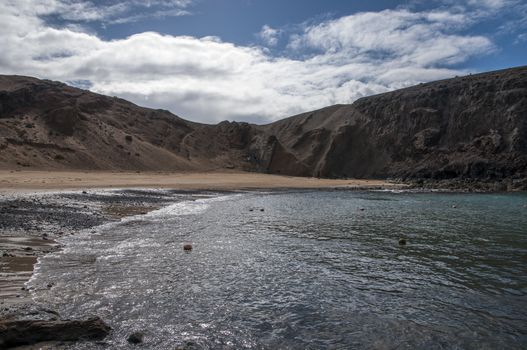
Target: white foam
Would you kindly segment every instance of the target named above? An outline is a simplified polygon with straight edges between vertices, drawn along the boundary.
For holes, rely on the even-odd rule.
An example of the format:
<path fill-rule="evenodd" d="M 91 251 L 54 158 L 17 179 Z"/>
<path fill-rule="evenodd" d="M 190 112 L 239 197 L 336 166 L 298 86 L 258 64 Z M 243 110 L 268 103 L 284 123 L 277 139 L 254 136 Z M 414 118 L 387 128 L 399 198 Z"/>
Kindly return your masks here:
<path fill-rule="evenodd" d="M 78 245 L 85 243 L 79 238 L 87 236 L 99 235 L 106 230 L 119 225 L 123 223 L 135 220 L 164 220 L 184 215 L 197 215 L 203 213 L 210 207 L 211 203 L 226 201 L 234 199 L 244 194 L 234 194 L 232 195 L 223 195 L 184 201 L 175 203 L 157 210 L 144 214 L 126 217 L 117 222 L 111 222 L 100 225 L 100 226 L 78 231 L 75 237 L 70 236 L 57 239 L 58 242 L 64 244 L 61 250 L 49 254 L 38 258 L 34 268 L 33 274 L 26 284 L 29 286 L 34 284 L 41 274 L 41 267 L 43 258 L 70 253 L 80 248 Z M 153 246 L 159 246 L 159 243 L 154 244 L 139 239 L 133 242 L 127 241 L 122 243 L 110 250 L 113 252 L 118 252 L 124 249 L 136 246 L 143 246 L 148 243 Z M 98 194 L 112 194 L 113 190 L 104 190 L 98 191 Z M 90 247 L 85 245 L 84 252 L 89 251 Z M 104 258 L 99 256 L 98 259 Z"/>
<path fill-rule="evenodd" d="M 148 213 L 142 216 L 143 218 L 148 219 L 163 219 L 171 217 L 175 217 L 185 215 L 196 215 L 200 214 L 204 212 L 209 208 L 211 203 L 225 201 L 241 196 L 241 194 L 236 194 L 234 195 L 229 195 L 185 201 L 176 203 L 160 209 Z M 133 217 L 136 219 L 138 217 Z"/>

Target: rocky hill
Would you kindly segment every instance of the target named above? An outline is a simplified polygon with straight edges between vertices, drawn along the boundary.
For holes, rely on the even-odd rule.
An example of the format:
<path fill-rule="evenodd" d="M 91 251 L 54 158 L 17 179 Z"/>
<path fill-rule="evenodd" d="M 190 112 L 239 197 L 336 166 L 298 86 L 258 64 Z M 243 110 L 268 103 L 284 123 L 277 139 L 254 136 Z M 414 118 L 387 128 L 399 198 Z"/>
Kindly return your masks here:
<path fill-rule="evenodd" d="M 268 125 L 257 125 L 235 122 L 223 122 L 216 125 L 199 124 L 184 120 L 166 111 L 143 108 L 121 99 L 104 96 L 71 87 L 61 83 L 20 76 L 0 76 L 0 168 L 135 170 L 175 170 L 204 171 L 224 168 L 292 175 L 326 177 L 392 178 L 421 183 L 446 184 L 464 187 L 476 187 L 482 184 L 498 185 L 498 189 L 518 189 L 527 187 L 527 66 L 440 81 L 361 99 L 350 105 L 338 105 L 284 119 Z"/>

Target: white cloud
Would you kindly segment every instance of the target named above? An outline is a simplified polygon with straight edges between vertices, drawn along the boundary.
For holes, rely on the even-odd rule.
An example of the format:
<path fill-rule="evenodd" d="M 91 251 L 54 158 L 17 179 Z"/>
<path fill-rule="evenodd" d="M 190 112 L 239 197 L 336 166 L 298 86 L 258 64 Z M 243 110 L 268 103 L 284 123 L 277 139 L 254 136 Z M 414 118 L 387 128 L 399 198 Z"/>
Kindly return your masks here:
<path fill-rule="evenodd" d="M 492 9 L 498 9 L 503 7 L 509 4 L 516 2 L 517 1 L 511 0 L 468 0 L 468 4 L 473 6 L 482 7 L 486 7 Z"/>
<path fill-rule="evenodd" d="M 278 42 L 279 36 L 281 32 L 277 29 L 275 29 L 267 25 L 264 25 L 258 35 L 268 46 L 276 46 Z"/>
<path fill-rule="evenodd" d="M 194 0 L 155 0 L 143 1 L 131 0 L 127 1 L 119 0 L 109 0 L 102 4 L 97 4 L 89 0 L 2 0 L 6 3 L 3 5 L 12 10 L 16 9 L 19 14 L 24 15 L 47 16 L 54 15 L 66 21 L 83 22 L 91 22 L 96 21 L 114 23 L 121 23 L 135 21 L 150 17 L 166 17 L 187 15 L 191 13 L 185 9 L 190 6 Z"/>
<path fill-rule="evenodd" d="M 521 44 L 525 42 L 527 42 L 527 33 L 523 33 L 519 34 L 514 42 L 514 44 Z"/>
<path fill-rule="evenodd" d="M 303 34 L 294 38 L 290 46 L 295 49 L 306 47 L 319 50 L 332 58 L 346 61 L 357 58 L 374 60 L 403 62 L 419 66 L 447 65 L 465 61 L 471 55 L 488 52 L 492 48 L 492 44 L 487 38 L 480 36 L 461 36 L 450 33 L 452 22 L 461 22 L 464 18 L 451 17 L 438 13 L 417 13 L 404 10 L 387 10 L 380 12 L 366 12 L 344 17 L 306 28 Z"/>
<path fill-rule="evenodd" d="M 0 22 L 4 25 L 0 34 L 0 74 L 22 74 L 64 81 L 79 81 L 93 91 L 129 99 L 141 105 L 168 109 L 184 117 L 199 121 L 210 122 L 231 119 L 266 122 L 336 103 L 350 103 L 357 98 L 398 88 L 425 81 L 449 77 L 464 73 L 448 67 L 476 55 L 483 55 L 493 50 L 493 45 L 486 37 L 457 34 L 456 29 L 463 26 L 465 18 L 460 13 L 450 16 L 444 11 L 413 12 L 406 10 L 396 10 L 373 13 L 361 13 L 309 26 L 290 40 L 291 56 L 272 57 L 265 48 L 253 46 L 238 46 L 215 37 L 198 38 L 146 32 L 116 40 L 104 40 L 93 34 L 67 28 L 52 28 L 39 17 L 71 3 L 55 0 L 32 1 L 28 0 L 0 2 Z"/>

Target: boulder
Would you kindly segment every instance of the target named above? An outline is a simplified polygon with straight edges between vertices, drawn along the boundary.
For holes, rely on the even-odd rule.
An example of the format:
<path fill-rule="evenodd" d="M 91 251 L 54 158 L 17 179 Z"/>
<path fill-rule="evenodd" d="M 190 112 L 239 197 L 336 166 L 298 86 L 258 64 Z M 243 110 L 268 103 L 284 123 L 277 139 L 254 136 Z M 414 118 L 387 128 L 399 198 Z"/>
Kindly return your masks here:
<path fill-rule="evenodd" d="M 41 320 L 6 320 L 0 321 L 0 348 L 4 349 L 11 347 L 33 344 L 46 341 L 68 341 L 91 340 L 100 340 L 106 337 L 112 329 L 99 318 L 95 317 L 87 320 L 51 320 L 47 321 Z"/>

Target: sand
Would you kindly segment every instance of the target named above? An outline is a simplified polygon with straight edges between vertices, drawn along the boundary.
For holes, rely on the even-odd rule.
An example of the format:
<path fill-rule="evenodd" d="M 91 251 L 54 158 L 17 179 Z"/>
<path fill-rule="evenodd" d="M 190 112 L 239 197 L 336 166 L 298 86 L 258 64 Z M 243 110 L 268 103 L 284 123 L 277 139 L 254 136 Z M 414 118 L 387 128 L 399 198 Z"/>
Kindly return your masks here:
<path fill-rule="evenodd" d="M 156 172 L 107 172 L 91 171 L 87 172 L 77 171 L 18 171 L 0 170 L 0 192 L 5 193 L 23 191 L 47 191 L 92 188 L 167 188 L 187 190 L 230 190 L 253 189 L 316 188 L 394 188 L 402 186 L 381 180 L 335 179 L 324 179 L 286 176 L 241 172 L 178 173 Z"/>

